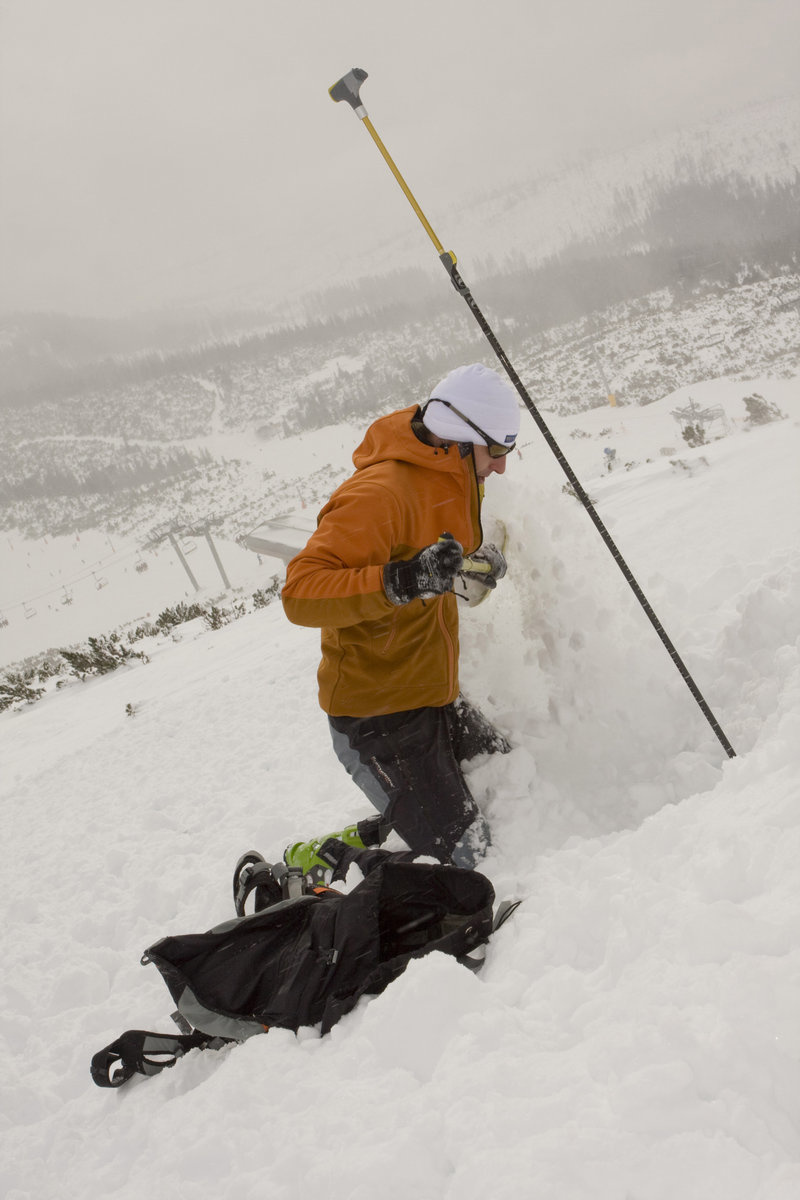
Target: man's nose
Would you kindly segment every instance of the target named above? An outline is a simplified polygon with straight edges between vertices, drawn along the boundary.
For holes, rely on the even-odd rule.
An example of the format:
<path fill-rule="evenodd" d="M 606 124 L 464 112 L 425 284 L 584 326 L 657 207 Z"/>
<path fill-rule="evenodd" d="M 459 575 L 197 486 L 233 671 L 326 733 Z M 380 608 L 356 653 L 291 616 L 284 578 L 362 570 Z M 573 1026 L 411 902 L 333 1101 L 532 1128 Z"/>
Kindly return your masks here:
<path fill-rule="evenodd" d="M 495 473 L 502 474 L 506 471 L 507 456 L 503 456 L 490 461 L 491 468 Z"/>

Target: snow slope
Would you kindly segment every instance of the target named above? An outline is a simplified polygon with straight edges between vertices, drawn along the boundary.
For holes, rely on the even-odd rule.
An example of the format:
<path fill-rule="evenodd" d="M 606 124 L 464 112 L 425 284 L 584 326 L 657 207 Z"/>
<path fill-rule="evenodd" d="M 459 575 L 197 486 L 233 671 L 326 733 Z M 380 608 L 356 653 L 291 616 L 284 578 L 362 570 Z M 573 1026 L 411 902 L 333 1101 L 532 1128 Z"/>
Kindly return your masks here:
<path fill-rule="evenodd" d="M 230 878 L 235 859 L 248 847 L 276 856 L 290 838 L 323 833 L 370 810 L 334 759 L 315 694 L 317 635 L 288 625 L 276 604 L 212 633 L 195 623 L 153 646 L 151 662 L 51 693 L 34 706 L 0 715 L 0 783 L 5 819 L 2 1015 L 2 1185 L 8 1200 L 206 1197 L 225 1200 L 324 1194 L 332 1200 L 557 1197 L 566 1200 L 794 1200 L 800 1191 L 800 836 L 799 487 L 800 413 L 796 380 L 775 383 L 787 420 L 745 432 L 741 384 L 721 380 L 690 391 L 700 404 L 722 403 L 730 414 L 730 435 L 698 450 L 677 449 L 670 411 L 685 395 L 642 409 L 581 414 L 585 437 L 563 440 L 600 512 L 740 756 L 728 760 L 584 513 L 562 490 L 559 469 L 536 434 L 489 490 L 486 507 L 509 526 L 509 575 L 488 602 L 462 615 L 464 689 L 511 737 L 511 755 L 471 765 L 470 782 L 492 821 L 496 842 L 485 867 L 499 895 L 525 898 L 515 917 L 499 933 L 477 978 L 442 956 L 417 962 L 382 996 L 363 1003 L 326 1037 L 273 1031 L 242 1046 L 186 1056 L 173 1070 L 110 1094 L 92 1086 L 90 1056 L 126 1028 L 170 1029 L 171 1000 L 155 970 L 138 965 L 143 948 L 164 934 L 202 930 L 232 914 Z M 636 466 L 605 471 L 605 445 Z M 766 395 L 767 380 L 745 386 Z"/>

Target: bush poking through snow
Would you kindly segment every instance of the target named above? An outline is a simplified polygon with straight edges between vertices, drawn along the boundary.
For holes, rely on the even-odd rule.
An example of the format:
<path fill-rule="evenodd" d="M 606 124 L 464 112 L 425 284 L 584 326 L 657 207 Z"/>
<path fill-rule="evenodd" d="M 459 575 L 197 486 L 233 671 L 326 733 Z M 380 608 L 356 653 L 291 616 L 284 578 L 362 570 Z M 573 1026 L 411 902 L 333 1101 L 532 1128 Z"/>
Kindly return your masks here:
<path fill-rule="evenodd" d="M 278 576 L 274 576 L 273 581 L 268 587 L 256 590 L 253 594 L 253 603 L 254 609 L 258 609 L 266 607 L 279 595 L 280 589 L 280 581 Z"/>
<path fill-rule="evenodd" d="M 46 688 L 42 686 L 48 678 L 60 676 L 55 686 L 63 686 L 63 675 L 71 675 L 81 680 L 90 676 L 106 674 L 137 659 L 143 663 L 149 662 L 148 654 L 132 649 L 133 643 L 149 637 L 169 634 L 177 626 L 202 616 L 208 630 L 216 630 L 246 615 L 249 610 L 246 600 L 241 599 L 228 608 L 196 602 L 188 604 L 182 601 L 162 611 L 155 622 L 144 622 L 125 634 L 125 641 L 119 632 L 89 638 L 87 643 L 44 654 L 36 661 L 17 670 L 12 669 L 0 674 L 0 713 L 14 705 L 31 704 L 44 695 Z M 252 594 L 252 610 L 267 607 L 280 593 L 280 579 L 276 574 L 270 585 Z M 134 716 L 128 705 L 127 715 Z"/>
<path fill-rule="evenodd" d="M 706 444 L 706 438 L 704 428 L 699 424 L 695 425 L 689 423 L 682 431 L 682 435 L 688 446 L 692 448 L 696 448 Z"/>
<path fill-rule="evenodd" d="M 787 414 L 781 411 L 774 402 L 765 400 L 758 392 L 744 398 L 744 403 L 747 410 L 747 426 L 754 427 L 770 423 L 777 420 L 786 419 Z"/>
<path fill-rule="evenodd" d="M 132 650 L 129 644 L 123 643 L 119 634 L 115 632 L 107 636 L 92 637 L 88 638 L 88 646 L 61 650 L 61 655 L 69 665 L 72 674 L 83 680 L 90 675 L 105 675 L 133 658 L 148 661 L 144 653 Z"/>
<path fill-rule="evenodd" d="M 30 669 L 23 672 L 7 672 L 4 676 L 0 676 L 0 712 L 17 703 L 26 703 L 31 704 L 38 700 L 44 692 L 44 688 L 36 685 L 37 674 L 35 670 Z"/>

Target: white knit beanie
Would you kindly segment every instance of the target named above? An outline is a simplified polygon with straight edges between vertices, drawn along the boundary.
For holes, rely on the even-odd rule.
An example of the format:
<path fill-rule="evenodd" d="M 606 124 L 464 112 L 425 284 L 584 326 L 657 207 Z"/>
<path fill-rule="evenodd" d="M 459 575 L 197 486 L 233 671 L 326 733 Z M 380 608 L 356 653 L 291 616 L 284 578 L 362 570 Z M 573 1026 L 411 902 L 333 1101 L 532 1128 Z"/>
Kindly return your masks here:
<path fill-rule="evenodd" d="M 423 423 L 430 432 L 448 441 L 486 444 L 484 440 L 451 409 L 436 400 L 449 401 L 501 445 L 511 446 L 518 436 L 520 421 L 520 410 L 515 390 L 507 380 L 481 363 L 459 367 L 448 373 L 432 390 L 429 404 L 425 408 Z"/>

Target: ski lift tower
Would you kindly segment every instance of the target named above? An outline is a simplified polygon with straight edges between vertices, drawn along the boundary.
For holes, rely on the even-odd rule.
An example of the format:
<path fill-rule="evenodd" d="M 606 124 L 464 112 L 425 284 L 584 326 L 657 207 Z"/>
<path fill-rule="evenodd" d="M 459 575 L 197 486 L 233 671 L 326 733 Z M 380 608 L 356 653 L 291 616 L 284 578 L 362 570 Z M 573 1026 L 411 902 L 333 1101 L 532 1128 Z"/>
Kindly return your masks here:
<path fill-rule="evenodd" d="M 190 567 L 186 555 L 196 548 L 195 543 L 188 543 L 184 540 L 182 547 L 180 540 L 201 536 L 205 538 L 226 590 L 232 590 L 232 586 L 223 565 L 208 523 L 198 528 L 190 528 L 174 525 L 170 527 L 158 526 L 153 528 L 148 539 L 143 548 L 154 549 L 164 541 L 168 540 L 196 592 L 200 591 L 200 585 Z M 147 564 L 143 560 L 135 565 L 137 570 L 147 569 Z"/>
<path fill-rule="evenodd" d="M 718 421 L 722 424 L 724 430 L 727 431 L 727 423 L 724 410 L 721 406 L 716 406 L 705 408 L 700 407 L 690 396 L 688 403 L 685 407 L 672 410 L 673 417 L 681 425 L 681 434 L 685 435 L 687 429 L 693 428 L 702 432 L 704 442 L 706 439 L 706 431 Z"/>

